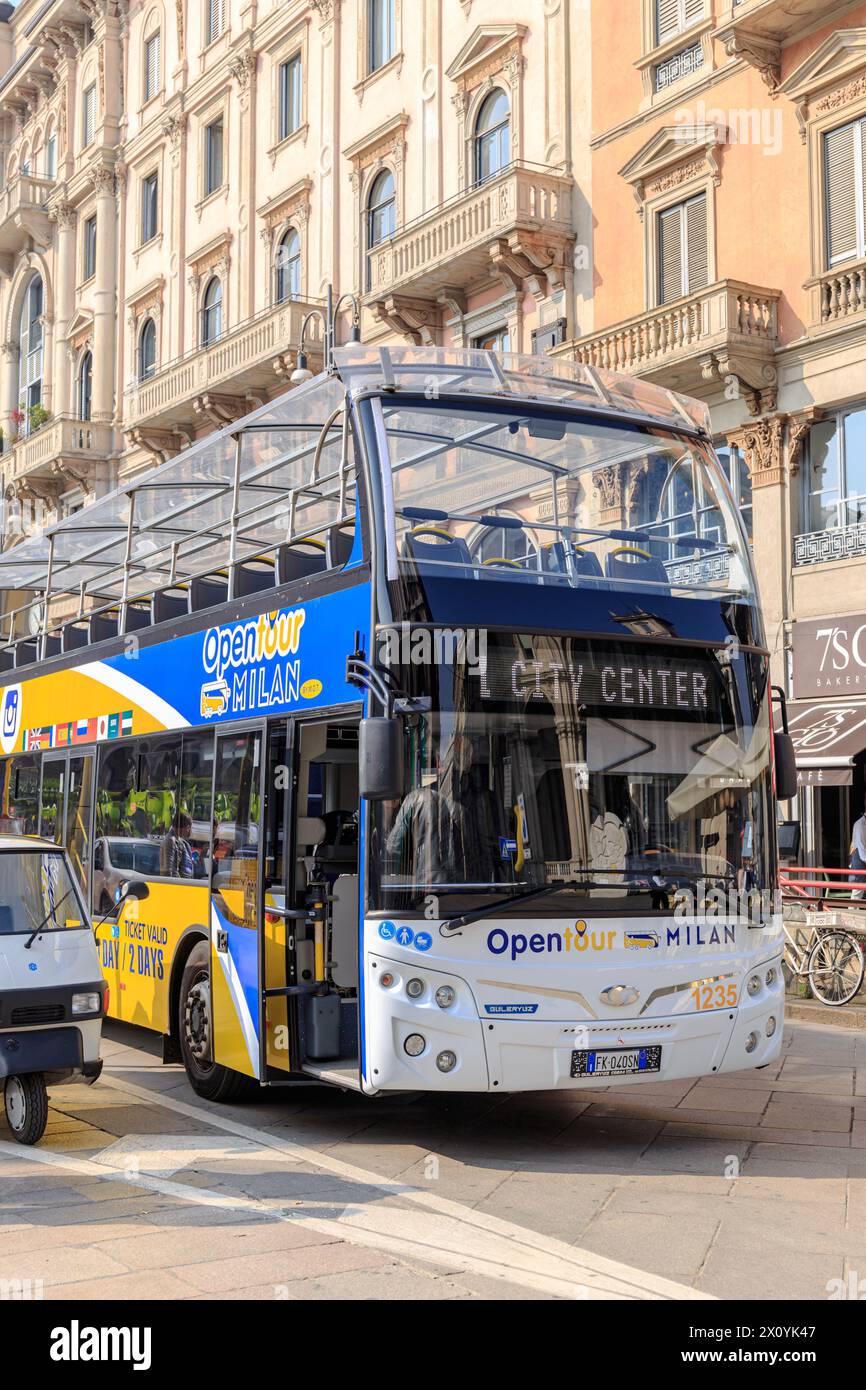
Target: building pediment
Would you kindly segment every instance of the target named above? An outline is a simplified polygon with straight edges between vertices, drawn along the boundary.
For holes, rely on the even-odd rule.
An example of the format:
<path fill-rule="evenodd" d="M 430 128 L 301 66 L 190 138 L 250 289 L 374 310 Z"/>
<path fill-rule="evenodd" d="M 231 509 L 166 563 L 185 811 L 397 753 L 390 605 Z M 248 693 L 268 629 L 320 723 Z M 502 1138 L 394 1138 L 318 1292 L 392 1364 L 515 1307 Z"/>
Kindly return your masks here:
<path fill-rule="evenodd" d="M 271 229 L 282 224 L 300 212 L 308 213 L 312 180 L 307 176 L 296 182 L 291 188 L 279 194 L 257 208 L 257 214 L 264 222 L 266 227 Z"/>
<path fill-rule="evenodd" d="M 808 98 L 829 85 L 843 81 L 855 73 L 866 68 L 866 28 L 837 30 L 821 45 L 781 84 L 780 91 L 796 101 Z"/>
<path fill-rule="evenodd" d="M 645 143 L 620 171 L 620 176 L 633 186 L 639 205 L 650 194 L 664 192 L 666 186 L 673 187 L 709 173 L 717 184 L 720 176 L 718 151 L 726 137 L 726 132 L 716 124 L 689 125 L 677 124 L 661 128 Z"/>
<path fill-rule="evenodd" d="M 480 81 L 491 72 L 501 69 L 508 54 L 519 50 L 527 31 L 526 26 L 518 24 L 493 24 L 478 26 L 446 70 L 447 77 L 465 88 Z"/>
<path fill-rule="evenodd" d="M 93 333 L 93 315 L 89 310 L 79 309 L 68 324 L 66 336 L 70 343 L 77 348 Z"/>
<path fill-rule="evenodd" d="M 866 93 L 866 28 L 838 30 L 813 52 L 781 85 L 779 90 L 795 102 L 804 139 L 808 118 L 831 113 Z"/>

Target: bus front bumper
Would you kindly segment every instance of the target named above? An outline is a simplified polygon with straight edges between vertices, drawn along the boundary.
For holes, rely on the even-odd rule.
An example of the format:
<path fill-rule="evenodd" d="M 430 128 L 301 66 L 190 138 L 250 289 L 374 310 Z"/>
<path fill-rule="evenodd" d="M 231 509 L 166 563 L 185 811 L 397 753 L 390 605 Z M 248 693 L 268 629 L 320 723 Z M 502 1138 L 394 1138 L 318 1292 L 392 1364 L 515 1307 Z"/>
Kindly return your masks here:
<path fill-rule="evenodd" d="M 474 1008 L 445 1013 L 425 1005 L 414 1006 L 404 996 L 392 995 L 373 1028 L 367 1058 L 365 1090 L 493 1091 L 498 1092 L 589 1089 L 695 1078 L 767 1066 L 780 1055 L 784 1016 L 784 983 L 777 963 L 774 983 L 752 998 L 743 989 L 739 1006 L 642 1018 L 617 1017 L 575 1022 L 537 1020 L 533 1017 L 480 1017 Z M 632 1075 L 572 1075 L 573 1053 L 585 1051 L 636 1049 L 661 1047 L 660 1069 Z M 406 1044 L 411 1037 L 422 1037 L 424 1046 L 419 1055 L 408 1055 Z M 460 995 L 469 995 L 465 982 L 450 976 Z M 453 1054 L 454 1063 L 444 1072 L 440 1058 Z"/>

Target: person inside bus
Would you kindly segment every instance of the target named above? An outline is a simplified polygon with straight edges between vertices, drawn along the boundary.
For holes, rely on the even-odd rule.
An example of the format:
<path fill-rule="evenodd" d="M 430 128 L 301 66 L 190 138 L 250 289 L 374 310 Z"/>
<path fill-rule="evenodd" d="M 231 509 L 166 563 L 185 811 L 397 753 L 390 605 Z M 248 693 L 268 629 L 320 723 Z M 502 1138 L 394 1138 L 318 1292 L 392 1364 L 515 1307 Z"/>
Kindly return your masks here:
<path fill-rule="evenodd" d="M 169 830 L 161 842 L 160 851 L 160 875 L 175 878 L 192 878 L 196 876 L 195 863 L 189 843 L 192 831 L 192 821 L 189 815 L 183 812 L 177 812 L 173 818 Z"/>
<path fill-rule="evenodd" d="M 474 747 L 471 740 L 463 733 L 455 733 L 443 753 L 437 755 L 435 783 L 411 789 L 405 796 L 386 843 L 386 850 L 392 857 L 398 872 L 407 872 L 411 864 L 414 883 L 418 885 L 485 883 L 502 875 L 501 863 L 491 848 L 497 841 L 495 812 L 488 797 L 473 782 Z"/>

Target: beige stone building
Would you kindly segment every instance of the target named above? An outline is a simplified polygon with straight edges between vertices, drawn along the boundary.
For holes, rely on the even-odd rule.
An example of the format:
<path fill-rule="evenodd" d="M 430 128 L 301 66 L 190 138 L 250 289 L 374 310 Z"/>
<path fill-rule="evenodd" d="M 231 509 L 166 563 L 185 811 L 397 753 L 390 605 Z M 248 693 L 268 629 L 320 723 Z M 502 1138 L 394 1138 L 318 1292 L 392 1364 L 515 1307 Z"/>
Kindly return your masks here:
<path fill-rule="evenodd" d="M 494 345 L 538 352 L 578 334 L 589 293 L 589 10 L 584 0 L 228 0 L 22 0 L 0 12 L 0 313 L 3 325 L 0 406 L 6 542 L 103 492 L 115 482 L 288 388 L 303 320 L 328 292 L 358 297 L 364 341 Z M 321 358 L 322 328 L 316 316 L 307 327 L 313 365 Z M 346 304 L 339 335 L 348 333 L 352 308 Z"/>

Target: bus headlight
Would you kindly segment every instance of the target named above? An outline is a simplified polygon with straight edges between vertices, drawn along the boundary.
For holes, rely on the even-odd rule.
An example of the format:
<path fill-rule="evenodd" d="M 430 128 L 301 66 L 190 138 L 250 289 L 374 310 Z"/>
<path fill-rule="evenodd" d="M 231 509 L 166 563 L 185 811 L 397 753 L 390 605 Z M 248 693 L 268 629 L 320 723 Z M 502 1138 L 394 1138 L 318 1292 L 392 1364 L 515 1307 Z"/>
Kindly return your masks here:
<path fill-rule="evenodd" d="M 418 999 L 425 993 L 425 985 L 422 979 L 415 977 L 407 981 L 406 990 L 407 995 L 412 999 Z"/>
<path fill-rule="evenodd" d="M 767 987 L 771 987 L 775 984 L 777 977 L 777 972 L 775 967 L 771 967 L 766 971 L 765 982 Z"/>
<path fill-rule="evenodd" d="M 758 1035 L 755 1031 L 751 1031 L 748 1036 L 745 1043 L 745 1051 L 750 1054 L 755 1050 L 758 1044 Z"/>
<path fill-rule="evenodd" d="M 437 1068 L 444 1073 L 450 1072 L 456 1066 L 457 1060 L 456 1054 L 450 1050 L 444 1050 L 437 1055 L 436 1062 Z"/>
<path fill-rule="evenodd" d="M 76 993 L 72 994 L 71 1011 L 73 1016 L 85 1014 L 99 1013 L 102 1003 L 101 993 L 91 992 L 86 993 Z"/>
<path fill-rule="evenodd" d="M 774 1037 L 777 1025 L 776 1018 L 772 1015 L 767 1019 L 766 1028 L 766 1034 L 768 1038 Z"/>
<path fill-rule="evenodd" d="M 456 997 L 455 991 L 450 985 L 442 985 L 436 990 L 435 999 L 438 1006 L 443 1009 L 447 1009 L 453 1004 Z"/>
<path fill-rule="evenodd" d="M 747 991 L 749 995 L 753 997 L 759 993 L 761 988 L 761 978 L 756 974 L 749 977 L 747 984 Z"/>
<path fill-rule="evenodd" d="M 404 1042 L 404 1051 L 411 1057 L 418 1057 L 424 1052 L 426 1045 L 426 1041 L 422 1035 L 414 1033 L 407 1036 Z"/>

